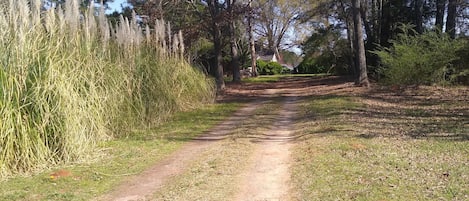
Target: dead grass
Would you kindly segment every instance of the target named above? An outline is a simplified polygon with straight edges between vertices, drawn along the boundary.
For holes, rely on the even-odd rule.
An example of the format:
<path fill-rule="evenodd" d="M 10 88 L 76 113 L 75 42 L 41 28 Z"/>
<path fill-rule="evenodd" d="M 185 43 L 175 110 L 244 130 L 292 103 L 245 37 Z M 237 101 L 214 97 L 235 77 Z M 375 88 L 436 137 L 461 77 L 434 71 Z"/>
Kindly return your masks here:
<path fill-rule="evenodd" d="M 346 94 L 323 96 L 313 96 L 305 101 L 302 107 L 304 111 L 297 125 L 299 140 L 294 152 L 293 180 L 298 190 L 297 200 L 469 200 L 469 107 L 468 88 L 415 87 L 417 88 L 405 88 L 395 91 L 385 88 L 375 88 L 367 92 L 361 92 L 359 96 L 350 97 Z"/>

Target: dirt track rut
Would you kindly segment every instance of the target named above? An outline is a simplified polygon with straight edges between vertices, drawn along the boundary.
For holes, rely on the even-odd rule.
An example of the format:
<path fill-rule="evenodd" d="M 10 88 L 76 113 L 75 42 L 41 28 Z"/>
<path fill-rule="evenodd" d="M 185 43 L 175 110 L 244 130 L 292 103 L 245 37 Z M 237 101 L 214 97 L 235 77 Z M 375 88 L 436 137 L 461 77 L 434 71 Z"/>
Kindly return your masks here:
<path fill-rule="evenodd" d="M 289 170 L 290 162 L 290 155 L 291 141 L 293 132 L 291 126 L 293 117 L 295 116 L 296 104 L 295 105 L 296 98 L 289 97 L 284 101 L 282 109 L 275 119 L 271 129 L 262 134 L 259 138 L 255 140 L 258 146 L 251 159 L 253 163 L 245 173 L 239 187 L 240 191 L 235 200 L 244 201 L 258 201 L 289 200 L 290 190 L 290 174 Z"/>
<path fill-rule="evenodd" d="M 172 177 L 185 171 L 189 163 L 196 158 L 214 142 L 226 138 L 229 133 L 242 121 L 250 116 L 261 103 L 257 101 L 249 104 L 246 107 L 242 108 L 229 118 L 214 128 L 206 134 L 199 137 L 188 143 L 180 149 L 166 158 L 145 171 L 143 173 L 130 178 L 125 181 L 119 186 L 114 189 L 111 193 L 100 198 L 98 200 L 120 201 L 141 200 L 146 200 L 150 199 L 149 196 L 164 185 Z"/>

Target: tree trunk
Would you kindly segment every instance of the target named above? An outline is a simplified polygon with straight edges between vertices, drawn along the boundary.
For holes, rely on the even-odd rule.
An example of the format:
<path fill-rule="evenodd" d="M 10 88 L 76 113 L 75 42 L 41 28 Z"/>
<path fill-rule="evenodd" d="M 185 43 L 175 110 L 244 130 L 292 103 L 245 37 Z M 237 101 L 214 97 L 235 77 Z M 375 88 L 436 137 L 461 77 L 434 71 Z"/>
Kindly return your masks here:
<path fill-rule="evenodd" d="M 456 36 L 456 14 L 457 10 L 458 0 L 449 0 L 448 5 L 447 17 L 446 26 L 446 31 L 450 36 L 450 37 L 454 39 Z"/>
<path fill-rule="evenodd" d="M 445 10 L 446 0 L 437 0 L 436 3 L 437 3 L 436 18 L 435 26 L 438 30 L 442 32 L 443 30 L 443 25 Z"/>
<path fill-rule="evenodd" d="M 354 76 L 358 77 L 354 57 L 355 53 L 354 52 L 354 43 L 353 18 L 352 13 L 347 11 L 346 7 L 343 0 L 340 0 L 340 8 L 342 12 L 346 16 L 344 17 L 346 24 L 347 38 L 350 54 L 348 57 L 350 67 L 349 71 L 350 70 Z"/>
<path fill-rule="evenodd" d="M 249 0 L 249 5 L 248 3 L 249 8 L 248 21 L 248 28 L 249 40 L 251 59 L 252 75 L 253 77 L 257 77 L 257 61 L 256 63 L 257 58 L 255 46 L 255 43 L 253 33 L 253 29 L 252 20 L 253 16 L 252 9 L 252 0 Z"/>
<path fill-rule="evenodd" d="M 233 82 L 237 83 L 241 82 L 240 67 L 239 60 L 239 56 L 237 47 L 237 43 L 234 35 L 232 35 L 230 41 L 231 51 L 231 55 L 232 59 L 231 62 L 233 77 Z M 234 24 L 233 27 L 230 29 L 235 29 Z M 232 34 L 234 34 L 233 31 Z M 234 23 L 233 21 L 232 23 Z"/>
<path fill-rule="evenodd" d="M 381 31 L 380 32 L 380 45 L 387 47 L 391 46 L 391 43 L 388 41 L 391 39 L 391 35 L 393 31 L 392 24 L 392 20 L 391 22 L 392 17 L 391 12 L 391 2 L 389 1 L 385 1 L 382 5 L 382 14 L 380 22 L 381 26 L 380 27 Z"/>
<path fill-rule="evenodd" d="M 221 31 L 219 25 L 213 25 L 217 27 L 214 34 L 214 44 L 215 62 L 216 72 L 215 74 L 217 90 L 219 92 L 223 91 L 225 88 L 224 76 L 224 72 L 223 67 L 221 63 L 222 59 L 222 50 Z"/>
<path fill-rule="evenodd" d="M 229 29 L 230 35 L 231 58 L 231 63 L 233 78 L 232 82 L 236 83 L 240 83 L 241 81 L 240 69 L 239 58 L 237 43 L 236 30 L 236 22 L 234 14 L 234 8 L 233 8 L 236 2 L 236 0 L 229 0 L 228 2 L 227 0 L 230 17 L 230 25 Z"/>
<path fill-rule="evenodd" d="M 416 31 L 420 34 L 422 34 L 424 30 L 423 29 L 423 8 L 424 0 L 415 0 L 414 4 L 415 14 L 414 18 L 415 18 Z"/>
<path fill-rule="evenodd" d="M 350 50 L 350 54 L 351 54 L 349 58 L 351 60 L 349 60 L 352 72 L 355 77 L 358 77 L 358 73 L 359 71 L 357 67 L 356 59 L 354 59 L 354 58 L 356 54 L 355 49 L 354 38 L 355 38 L 354 34 L 353 21 L 351 16 L 349 17 L 347 17 L 347 39 L 349 43 Z"/>
<path fill-rule="evenodd" d="M 358 76 L 355 82 L 356 85 L 360 86 L 364 86 L 368 87 L 369 85 L 366 66 L 366 59 L 364 43 L 363 38 L 363 28 L 361 15 L 360 10 L 360 1 L 358 0 L 352 0 L 353 13 L 354 29 L 354 40 L 356 56 L 355 58 L 356 60 L 357 67 L 359 71 Z"/>
<path fill-rule="evenodd" d="M 209 8 L 211 19 L 211 29 L 213 40 L 214 46 L 215 60 L 214 58 L 215 74 L 216 84 L 217 88 L 217 92 L 222 92 L 225 88 L 224 76 L 224 72 L 223 67 L 221 63 L 222 59 L 222 41 L 221 26 L 218 21 L 218 19 L 220 16 L 219 6 L 217 0 L 208 0 L 207 3 Z"/>

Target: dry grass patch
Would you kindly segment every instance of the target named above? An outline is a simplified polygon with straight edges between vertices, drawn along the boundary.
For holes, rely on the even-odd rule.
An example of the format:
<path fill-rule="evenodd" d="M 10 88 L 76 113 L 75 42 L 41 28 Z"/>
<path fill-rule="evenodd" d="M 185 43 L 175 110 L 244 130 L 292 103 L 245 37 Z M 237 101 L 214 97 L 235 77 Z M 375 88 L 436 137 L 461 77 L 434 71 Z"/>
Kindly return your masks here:
<path fill-rule="evenodd" d="M 359 97 L 336 96 L 314 97 L 304 103 L 303 120 L 296 126 L 302 129 L 297 133 L 301 137 L 294 151 L 295 163 L 293 170 L 293 180 L 298 189 L 298 200 L 469 200 L 469 126 L 469 112 L 467 88 L 448 89 L 444 88 L 421 87 L 414 89 L 404 89 L 398 92 L 389 92 L 385 90 L 374 90 Z M 453 94 L 452 98 L 441 94 Z"/>

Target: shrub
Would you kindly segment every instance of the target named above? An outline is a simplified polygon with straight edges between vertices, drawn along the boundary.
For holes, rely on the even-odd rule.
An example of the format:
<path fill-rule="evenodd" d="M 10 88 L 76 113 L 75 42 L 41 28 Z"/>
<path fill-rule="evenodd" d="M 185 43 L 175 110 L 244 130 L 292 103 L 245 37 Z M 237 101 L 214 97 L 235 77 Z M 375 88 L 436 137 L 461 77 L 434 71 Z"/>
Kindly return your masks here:
<path fill-rule="evenodd" d="M 321 61 L 324 59 L 318 58 L 309 57 L 305 59 L 298 65 L 298 72 L 301 73 L 314 74 L 327 73 L 330 67 L 327 67 L 320 62 Z"/>
<path fill-rule="evenodd" d="M 457 51 L 456 55 L 460 58 L 454 62 L 453 68 L 452 68 L 448 70 L 452 71 L 450 75 L 450 81 L 456 84 L 460 84 L 469 85 L 469 38 L 464 38 L 459 40 L 464 44 L 462 49 L 457 50 Z"/>
<path fill-rule="evenodd" d="M 373 52 L 379 56 L 382 63 L 382 70 L 384 77 L 384 81 L 389 84 L 430 84 L 434 83 L 443 84 L 448 82 L 453 69 L 453 62 L 459 58 L 456 53 L 462 46 L 460 41 L 452 39 L 445 34 L 440 34 L 436 32 L 427 32 L 421 35 L 415 34 L 412 30 L 407 29 L 394 40 L 392 48 L 382 48 L 378 51 Z"/>
<path fill-rule="evenodd" d="M 260 60 L 258 60 L 257 63 L 257 69 L 259 74 L 262 75 L 275 75 L 279 74 L 286 73 L 286 71 L 282 65 L 276 62 L 268 62 Z"/>

